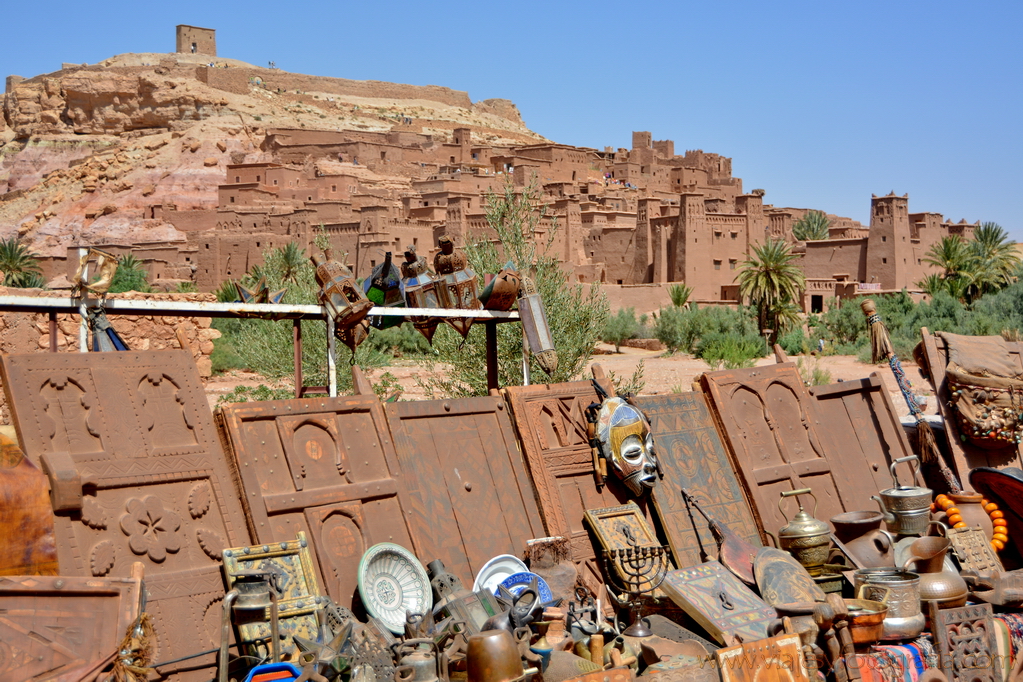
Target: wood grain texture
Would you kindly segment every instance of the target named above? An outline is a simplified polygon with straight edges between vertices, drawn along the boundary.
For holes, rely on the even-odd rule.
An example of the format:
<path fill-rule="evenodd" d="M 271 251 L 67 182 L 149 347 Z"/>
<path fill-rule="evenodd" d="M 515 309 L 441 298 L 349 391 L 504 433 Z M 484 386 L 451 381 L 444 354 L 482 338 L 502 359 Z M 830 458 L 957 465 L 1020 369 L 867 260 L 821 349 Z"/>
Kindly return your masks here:
<path fill-rule="evenodd" d="M 227 445 L 237 465 L 256 543 L 291 542 L 302 531 L 308 538 L 319 582 L 335 602 L 351 609 L 357 589 L 357 567 L 364 551 L 378 542 L 394 542 L 416 553 L 418 549 L 408 530 L 405 513 L 411 509 L 382 407 L 376 396 L 328 397 L 225 405 L 216 415 Z"/>
<path fill-rule="evenodd" d="M 925 370 L 930 378 L 939 412 L 943 419 L 945 427 L 944 431 L 947 445 L 953 459 L 953 467 L 960 481 L 965 485 L 971 469 L 981 467 L 1005 468 L 1010 467 L 1023 467 L 1023 446 L 1010 446 L 993 449 L 979 447 L 962 438 L 955 414 L 955 408 L 951 405 L 946 375 L 947 359 L 947 351 L 944 339 L 931 334 L 924 326 L 921 330 L 923 353 L 926 364 Z M 1023 368 L 1023 343 L 1007 343 L 1010 353 L 1010 358 L 1018 367 Z"/>
<path fill-rule="evenodd" d="M 129 577 L 134 561 L 144 563 L 149 612 L 153 618 L 156 660 L 169 660 L 219 645 L 220 602 L 225 591 L 220 574 L 221 551 L 226 547 L 250 544 L 248 529 L 236 486 L 234 468 L 222 452 L 192 355 L 182 351 L 131 351 L 110 353 L 10 355 L 0 358 L 4 388 L 22 448 L 34 463 L 41 462 L 62 509 L 54 518 L 60 572 L 66 576 Z M 168 679 L 208 680 L 215 658 L 211 655 L 162 669 Z"/>
<path fill-rule="evenodd" d="M 761 538 L 749 504 L 738 481 L 702 392 L 637 397 L 634 402 L 646 415 L 650 422 L 659 461 L 665 477 L 652 490 L 653 502 L 678 566 L 684 567 L 702 563 L 701 546 L 709 559 L 717 559 L 717 544 L 703 516 L 696 510 L 689 511 L 680 490 L 684 487 L 695 496 L 708 513 L 754 546 L 760 546 Z"/>
<path fill-rule="evenodd" d="M 798 634 L 784 634 L 718 650 L 713 653 L 723 682 L 808 682 L 809 678 Z"/>
<path fill-rule="evenodd" d="M 107 658 L 114 653 L 128 629 L 138 615 L 140 580 L 133 578 L 11 576 L 0 578 L 0 600 L 3 604 L 3 614 L 0 621 L 0 680 L 48 680 L 79 671 Z"/>
<path fill-rule="evenodd" d="M 386 406 L 387 418 L 411 503 L 407 516 L 419 556 L 425 564 L 440 558 L 448 571 L 461 578 L 463 585 L 471 585 L 475 575 L 486 562 L 500 554 L 523 555 L 528 539 L 544 536 L 544 531 L 531 482 L 511 425 L 505 399 L 489 396 L 475 398 L 393 403 Z"/>
<path fill-rule="evenodd" d="M 825 520 L 845 511 L 859 509 L 869 500 L 852 493 L 843 498 L 842 489 L 846 482 L 834 473 L 821 437 L 822 428 L 815 404 L 806 390 L 794 364 L 788 363 L 738 370 L 729 370 L 703 374 L 702 383 L 716 418 L 725 434 L 743 482 L 754 505 L 754 512 L 765 530 L 775 532 L 788 522 L 778 506 L 781 492 L 807 487 L 811 488 L 818 501 L 815 517 Z M 792 502 L 789 517 L 798 509 Z"/>

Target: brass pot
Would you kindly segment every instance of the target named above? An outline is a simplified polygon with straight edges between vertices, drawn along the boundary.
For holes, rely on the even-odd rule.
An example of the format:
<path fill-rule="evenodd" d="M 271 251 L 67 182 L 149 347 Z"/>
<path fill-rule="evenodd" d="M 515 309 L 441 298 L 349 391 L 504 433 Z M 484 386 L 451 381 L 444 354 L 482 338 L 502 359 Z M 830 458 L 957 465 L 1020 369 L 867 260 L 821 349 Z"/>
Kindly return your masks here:
<path fill-rule="evenodd" d="M 812 514 L 807 514 L 799 502 L 799 511 L 788 522 L 785 526 L 778 531 L 778 542 L 781 549 L 790 553 L 806 570 L 812 576 L 820 575 L 829 555 L 831 545 L 829 524 L 814 518 Z M 816 513 L 817 501 L 810 488 L 782 492 L 779 507 L 785 517 L 781 504 L 787 497 L 798 496 L 809 495 L 815 500 L 814 513 Z"/>
<path fill-rule="evenodd" d="M 926 626 L 926 617 L 920 610 L 920 578 L 918 574 L 898 569 L 880 568 L 858 569 L 854 574 L 854 584 L 857 597 L 883 602 L 889 608 L 885 620 L 881 640 L 896 640 L 911 639 L 919 636 Z"/>
<path fill-rule="evenodd" d="M 535 674 L 539 671 L 535 667 L 524 671 L 518 648 L 512 634 L 504 630 L 488 630 L 469 638 L 467 650 L 467 661 L 468 679 L 477 682 L 513 682 Z"/>
<path fill-rule="evenodd" d="M 903 566 L 908 569 L 912 564 L 916 564 L 916 571 L 920 576 L 920 599 L 926 601 L 936 601 L 941 609 L 960 607 L 965 605 L 968 595 L 968 587 L 965 581 L 957 572 L 945 570 L 944 563 L 945 555 L 951 545 L 951 541 L 943 537 L 930 536 L 917 539 L 909 546 L 910 557 Z"/>
<path fill-rule="evenodd" d="M 849 614 L 849 629 L 852 636 L 853 643 L 857 645 L 863 645 L 875 643 L 882 638 L 884 630 L 884 621 L 889 608 L 884 604 L 878 601 L 863 599 L 845 599 Z"/>

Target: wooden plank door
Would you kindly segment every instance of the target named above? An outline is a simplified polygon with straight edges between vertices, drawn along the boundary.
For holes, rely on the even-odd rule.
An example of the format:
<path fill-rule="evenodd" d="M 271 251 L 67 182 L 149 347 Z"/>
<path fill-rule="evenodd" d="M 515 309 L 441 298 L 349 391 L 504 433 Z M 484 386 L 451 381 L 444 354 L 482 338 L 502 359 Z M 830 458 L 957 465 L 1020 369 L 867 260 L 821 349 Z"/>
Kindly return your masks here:
<path fill-rule="evenodd" d="M 884 382 L 876 372 L 866 378 L 810 388 L 821 422 L 826 425 L 822 432 L 829 460 L 837 477 L 844 506 L 852 510 L 867 510 L 875 506 L 870 496 L 893 485 L 889 465 L 896 459 L 911 455 L 913 452 Z M 903 470 L 903 483 L 910 483 Z"/>
<path fill-rule="evenodd" d="M 764 530 L 775 533 L 785 525 L 796 509 L 795 502 L 790 502 L 784 516 L 778 506 L 781 492 L 810 487 L 819 502 L 815 518 L 826 520 L 846 510 L 839 492 L 839 487 L 819 435 L 821 426 L 813 403 L 794 364 L 785 363 L 747 369 L 721 371 L 704 374 L 702 380 L 705 392 L 710 396 L 710 403 L 735 458 L 736 469 L 740 473 Z M 807 507 L 807 513 L 813 513 L 813 507 Z"/>
<path fill-rule="evenodd" d="M 93 577 L 130 577 L 133 562 L 143 562 L 148 602 L 156 637 L 154 660 L 170 660 L 219 646 L 223 585 L 220 563 L 223 548 L 250 544 L 248 529 L 235 484 L 233 467 L 223 453 L 193 358 L 183 351 L 134 351 L 126 352 L 11 355 L 0 358 L 4 389 L 24 452 L 48 474 L 57 512 L 54 524 L 61 575 Z M 161 669 L 171 679 L 207 681 L 215 657 L 209 655 Z"/>
<path fill-rule="evenodd" d="M 291 541 L 303 530 L 309 540 L 321 583 L 336 603 L 351 608 L 357 589 L 357 567 L 364 552 L 375 543 L 392 542 L 416 552 L 403 514 L 408 501 L 382 407 L 375 395 L 332 398 L 314 398 L 228 405 L 218 411 L 218 420 L 238 466 L 246 504 L 253 526 L 253 533 L 256 543 Z"/>
<path fill-rule="evenodd" d="M 684 568 L 705 562 L 701 550 L 712 560 L 717 560 L 717 544 L 703 516 L 694 509 L 690 511 L 680 491 L 684 487 L 693 494 L 709 514 L 755 546 L 761 545 L 761 538 L 752 511 L 733 470 L 703 393 L 691 392 L 637 397 L 634 402 L 647 416 L 654 436 L 657 455 L 664 475 L 652 491 L 654 505 L 679 568 Z"/>
<path fill-rule="evenodd" d="M 519 450 L 503 398 L 490 396 L 474 398 L 394 403 L 387 406 L 386 411 L 400 466 L 404 473 L 410 501 L 410 512 L 407 517 L 417 543 L 419 556 L 424 563 L 440 558 L 449 571 L 461 578 L 464 586 L 471 587 L 475 575 L 488 560 L 500 554 L 523 555 L 528 540 L 544 534 L 533 488 Z"/>

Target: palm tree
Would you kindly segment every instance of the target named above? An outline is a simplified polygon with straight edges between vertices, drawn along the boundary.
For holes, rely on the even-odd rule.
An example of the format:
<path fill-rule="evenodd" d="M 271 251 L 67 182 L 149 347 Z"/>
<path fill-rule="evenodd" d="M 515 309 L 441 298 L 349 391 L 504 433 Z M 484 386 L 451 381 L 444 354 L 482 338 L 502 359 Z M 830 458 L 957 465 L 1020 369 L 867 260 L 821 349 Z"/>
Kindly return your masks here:
<path fill-rule="evenodd" d="M 831 224 L 831 220 L 821 211 L 810 211 L 794 222 L 792 229 L 793 235 L 795 239 L 800 241 L 817 240 L 824 240 L 829 238 L 829 228 Z"/>
<path fill-rule="evenodd" d="M 304 249 L 302 249 L 294 242 L 290 242 L 280 251 L 281 267 L 281 277 L 284 282 L 298 283 L 298 273 L 307 265 Z"/>
<path fill-rule="evenodd" d="M 1001 226 L 993 222 L 985 222 L 974 231 L 973 239 L 969 244 L 969 250 L 984 276 L 980 278 L 984 284 L 981 288 L 985 291 L 1000 289 L 1010 283 L 1014 271 L 1021 261 L 1015 250 L 1015 242 L 1008 239 L 1008 234 Z"/>
<path fill-rule="evenodd" d="M 969 272 L 971 263 L 971 255 L 965 241 L 959 235 L 950 235 L 944 237 L 933 245 L 923 259 L 927 263 L 943 270 L 942 276 L 946 280 L 951 279 Z"/>
<path fill-rule="evenodd" d="M 930 273 L 922 280 L 916 283 L 919 288 L 932 298 L 940 291 L 947 291 L 948 288 L 944 279 L 940 274 L 934 273 Z"/>
<path fill-rule="evenodd" d="M 5 240 L 0 240 L 0 269 L 3 273 L 3 286 L 23 288 L 42 286 L 42 274 L 36 255 L 25 245 L 20 242 L 16 236 Z"/>
<path fill-rule="evenodd" d="M 740 297 L 748 300 L 758 310 L 758 319 L 761 329 L 769 328 L 778 331 L 778 316 L 786 317 L 783 306 L 787 303 L 795 303 L 800 300 L 802 289 L 805 283 L 803 272 L 794 262 L 799 256 L 791 252 L 789 245 L 783 240 L 768 239 L 765 243 L 753 246 L 753 255 L 743 262 L 737 278 L 740 289 Z"/>

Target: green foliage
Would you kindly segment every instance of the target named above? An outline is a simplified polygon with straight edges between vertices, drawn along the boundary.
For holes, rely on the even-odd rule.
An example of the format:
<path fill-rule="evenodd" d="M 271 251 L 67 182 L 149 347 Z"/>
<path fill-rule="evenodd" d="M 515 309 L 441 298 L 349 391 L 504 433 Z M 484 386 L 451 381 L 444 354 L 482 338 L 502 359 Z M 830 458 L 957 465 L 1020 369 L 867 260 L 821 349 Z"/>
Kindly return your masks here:
<path fill-rule="evenodd" d="M 294 375 L 293 352 L 293 322 L 289 320 L 240 319 L 227 321 L 232 324 L 216 324 L 223 336 L 213 343 L 231 345 L 241 365 L 276 383 L 287 385 Z M 317 304 L 319 290 L 311 263 L 305 262 L 294 273 L 294 283 L 285 283 L 283 278 L 286 271 L 284 249 L 274 249 L 264 252 L 264 265 L 258 269 L 259 276 L 265 276 L 270 290 L 288 287 L 288 300 L 296 304 Z M 324 324 L 317 320 L 302 321 L 303 358 L 302 367 L 304 382 L 309 385 L 327 385 L 327 342 Z M 350 393 L 352 389 L 350 372 L 344 366 L 353 360 L 350 350 L 338 341 L 337 352 L 339 394 Z M 363 343 L 354 356 L 354 363 L 366 368 L 382 366 L 389 358 L 367 343 Z M 387 387 L 374 385 L 374 390 L 383 391 Z M 254 275 L 250 270 L 249 279 Z"/>
<path fill-rule="evenodd" d="M 386 355 L 397 357 L 434 354 L 433 349 L 422 334 L 415 330 L 411 323 L 406 323 L 398 326 L 380 330 L 374 328 L 364 343 L 370 349 Z"/>
<path fill-rule="evenodd" d="M 143 263 L 131 254 L 126 254 L 118 259 L 117 267 L 108 292 L 113 293 L 120 293 L 130 291 L 136 291 L 146 293 L 152 291 L 147 279 L 147 274 Z"/>
<path fill-rule="evenodd" d="M 287 244 L 280 251 L 279 261 L 280 275 L 283 282 L 293 284 L 297 283 L 298 272 L 309 262 L 306 257 L 304 250 L 292 241 Z"/>
<path fill-rule="evenodd" d="M 223 336 L 214 341 L 214 347 L 210 356 L 212 371 L 215 374 L 221 374 L 229 370 L 246 368 L 245 362 L 238 353 L 233 343 L 233 337 L 227 337 Z M 218 329 L 222 326 L 217 322 L 237 322 L 237 320 L 229 320 L 221 319 L 214 322 L 213 326 Z"/>
<path fill-rule="evenodd" d="M 733 334 L 740 336 L 755 336 L 759 337 L 754 319 L 749 308 L 741 307 L 737 309 L 721 306 L 698 307 L 694 305 L 687 309 L 669 307 L 660 310 L 655 321 L 654 333 L 657 339 L 664 343 L 670 353 L 680 352 L 697 353 L 699 340 L 712 333 Z"/>
<path fill-rule="evenodd" d="M 684 284 L 674 284 L 669 286 L 668 292 L 673 305 L 676 307 L 684 307 L 692 295 L 693 288 Z"/>
<path fill-rule="evenodd" d="M 821 211 L 810 211 L 794 222 L 792 227 L 793 235 L 798 241 L 821 240 L 829 239 L 829 228 L 831 224 L 831 220 Z"/>
<path fill-rule="evenodd" d="M 1001 290 L 1017 279 L 1017 272 L 1020 268 L 1020 260 L 1015 250 L 1015 242 L 1009 240 L 1006 231 L 997 223 L 985 222 L 974 231 L 973 239 L 967 242 L 957 235 L 946 236 L 932 246 L 924 259 L 928 264 L 940 268 L 943 272 L 931 274 L 916 284 L 932 297 L 943 291 L 955 298 L 969 304 L 988 294 Z"/>
<path fill-rule="evenodd" d="M 567 381 L 580 376 L 605 325 L 608 315 L 608 304 L 603 291 L 596 285 L 585 288 L 579 283 L 572 284 L 557 258 L 553 247 L 558 227 L 553 220 L 545 234 L 538 229 L 547 217 L 547 206 L 539 202 L 540 191 L 535 176 L 528 186 L 517 190 L 509 178 L 500 194 L 487 193 L 486 200 L 487 232 L 467 234 L 464 251 L 473 270 L 479 275 L 498 272 L 508 260 L 512 260 L 523 274 L 532 278 L 545 306 L 552 337 L 558 356 L 558 368 L 549 380 L 531 356 L 530 373 L 534 379 L 555 382 Z M 434 338 L 435 357 L 427 359 L 427 366 L 435 360 L 446 365 L 444 375 L 435 374 L 422 382 L 429 395 L 445 395 L 455 397 L 487 394 L 485 332 L 479 324 L 473 327 L 465 341 L 446 325 L 440 326 Z M 499 385 L 522 385 L 522 332 L 519 324 L 501 324 L 497 326 Z"/>
<path fill-rule="evenodd" d="M 222 283 L 215 292 L 218 302 L 227 303 L 236 302 L 239 297 L 238 291 L 233 281 L 228 280 Z"/>
<path fill-rule="evenodd" d="M 195 283 L 190 281 L 188 282 L 179 282 L 174 290 L 178 293 L 194 293 L 199 292 Z"/>
<path fill-rule="evenodd" d="M 294 389 L 290 387 L 278 387 L 274 388 L 261 384 L 255 387 L 239 385 L 218 399 L 217 405 L 255 401 L 264 401 L 281 400 L 294 398 L 295 394 Z"/>
<path fill-rule="evenodd" d="M 832 383 L 832 375 L 828 370 L 820 366 L 819 360 L 815 359 L 812 361 L 805 361 L 801 356 L 796 362 L 798 370 L 805 385 L 812 386 L 826 385 Z"/>
<path fill-rule="evenodd" d="M 749 300 L 752 306 L 757 310 L 759 329 L 771 329 L 783 333 L 793 322 L 792 308 L 799 299 L 805 282 L 803 272 L 795 262 L 798 257 L 783 240 L 768 239 L 765 243 L 752 246 L 753 255 L 743 262 L 737 278 L 742 300 Z"/>
<path fill-rule="evenodd" d="M 4 286 L 19 288 L 40 288 L 45 286 L 45 282 L 42 278 L 40 266 L 36 255 L 28 247 L 20 242 L 16 236 L 5 240 L 0 240 L 0 270 L 4 274 L 3 282 Z"/>
<path fill-rule="evenodd" d="M 620 354 L 620 347 L 623 342 L 634 337 L 639 332 L 639 324 L 636 319 L 634 308 L 618 309 L 616 314 L 608 318 L 601 335 L 601 340 L 615 346 L 615 352 Z"/>
<path fill-rule="evenodd" d="M 726 369 L 733 369 L 751 367 L 755 364 L 755 360 L 767 354 L 767 348 L 763 337 L 751 333 L 741 334 L 730 332 L 714 331 L 701 338 L 697 348 L 696 354 L 715 369 L 722 367 Z"/>
<path fill-rule="evenodd" d="M 793 329 L 778 337 L 777 342 L 788 355 L 796 355 L 807 354 L 811 352 L 815 346 L 801 329 Z"/>
<path fill-rule="evenodd" d="M 645 386 L 645 360 L 640 360 L 631 376 L 627 379 L 620 377 L 613 371 L 608 372 L 610 380 L 614 386 L 616 394 L 623 397 L 633 395 L 637 395 L 641 393 Z"/>

